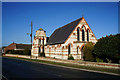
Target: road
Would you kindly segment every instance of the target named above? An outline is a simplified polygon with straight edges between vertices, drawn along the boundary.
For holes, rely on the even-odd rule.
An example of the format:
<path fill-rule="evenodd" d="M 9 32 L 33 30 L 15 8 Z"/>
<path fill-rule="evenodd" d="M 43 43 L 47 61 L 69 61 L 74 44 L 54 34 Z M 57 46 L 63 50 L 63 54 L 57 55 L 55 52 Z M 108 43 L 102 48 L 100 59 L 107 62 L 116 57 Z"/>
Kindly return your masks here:
<path fill-rule="evenodd" d="M 110 79 L 114 80 L 116 79 L 120 79 L 120 76 L 111 75 L 99 73 L 85 71 L 73 69 L 71 69 L 55 66 L 44 64 L 39 63 L 35 62 L 26 61 L 17 59 L 7 58 L 2 58 L 2 72 L 3 76 L 5 76 L 8 80 L 12 80 L 15 79 L 15 80 L 19 79 L 23 80 L 21 79 L 32 79 L 34 80 L 42 78 L 47 78 L 45 79 L 51 78 L 58 79 L 62 78 L 77 79 L 98 79 L 96 80 L 101 79 L 99 80 L 103 79 L 101 80 L 106 79 Z"/>

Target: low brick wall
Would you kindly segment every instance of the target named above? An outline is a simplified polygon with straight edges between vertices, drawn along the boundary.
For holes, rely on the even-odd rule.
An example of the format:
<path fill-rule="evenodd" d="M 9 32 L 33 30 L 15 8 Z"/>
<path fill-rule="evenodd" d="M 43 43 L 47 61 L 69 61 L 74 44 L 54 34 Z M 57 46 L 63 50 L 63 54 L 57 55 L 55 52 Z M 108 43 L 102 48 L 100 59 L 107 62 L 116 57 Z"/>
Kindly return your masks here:
<path fill-rule="evenodd" d="M 107 63 L 93 62 L 82 61 L 74 60 L 63 60 L 50 58 L 40 57 L 31 56 L 33 57 L 25 55 L 8 54 L 3 55 L 5 56 L 18 57 L 23 58 L 36 59 L 42 60 L 55 62 L 64 63 L 74 64 L 87 66 L 91 66 L 102 67 L 111 68 L 120 69 L 120 64 Z"/>

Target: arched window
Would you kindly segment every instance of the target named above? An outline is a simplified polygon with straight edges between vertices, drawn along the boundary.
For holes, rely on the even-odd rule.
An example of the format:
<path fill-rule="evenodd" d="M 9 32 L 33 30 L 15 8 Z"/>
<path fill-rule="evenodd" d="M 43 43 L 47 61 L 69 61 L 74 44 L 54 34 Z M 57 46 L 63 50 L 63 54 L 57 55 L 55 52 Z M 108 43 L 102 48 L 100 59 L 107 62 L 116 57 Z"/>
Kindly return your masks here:
<path fill-rule="evenodd" d="M 39 47 L 39 53 L 41 53 L 41 47 Z"/>
<path fill-rule="evenodd" d="M 82 41 L 85 41 L 85 35 L 84 26 L 82 29 Z"/>
<path fill-rule="evenodd" d="M 43 38 L 43 54 L 44 52 L 44 36 Z"/>
<path fill-rule="evenodd" d="M 69 44 L 68 49 L 68 56 L 70 54 L 71 50 L 71 46 Z"/>
<path fill-rule="evenodd" d="M 77 32 L 77 41 L 80 41 L 80 32 L 78 27 Z"/>
<path fill-rule="evenodd" d="M 43 46 L 44 44 L 44 36 L 43 38 Z"/>
<path fill-rule="evenodd" d="M 87 30 L 87 41 L 89 41 L 89 30 Z"/>
<path fill-rule="evenodd" d="M 39 39 L 39 44 L 41 44 L 41 39 Z"/>

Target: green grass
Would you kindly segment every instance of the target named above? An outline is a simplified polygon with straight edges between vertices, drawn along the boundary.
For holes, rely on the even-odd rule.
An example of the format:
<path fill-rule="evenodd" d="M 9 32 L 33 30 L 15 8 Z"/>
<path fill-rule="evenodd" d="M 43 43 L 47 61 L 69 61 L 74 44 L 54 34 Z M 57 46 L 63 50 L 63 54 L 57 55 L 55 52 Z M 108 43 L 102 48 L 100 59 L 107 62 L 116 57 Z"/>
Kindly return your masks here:
<path fill-rule="evenodd" d="M 34 59 L 23 58 L 15 57 L 9 57 L 7 58 L 12 58 L 24 60 L 36 62 L 46 63 L 51 64 L 64 66 L 77 68 L 84 69 L 92 70 L 106 72 L 115 73 L 120 74 L 120 69 L 115 69 L 111 68 L 113 69 L 109 68 L 98 67 L 92 66 L 84 66 L 75 64 L 63 63 L 55 62 L 42 60 Z M 3 56 L 6 57 L 8 56 Z"/>

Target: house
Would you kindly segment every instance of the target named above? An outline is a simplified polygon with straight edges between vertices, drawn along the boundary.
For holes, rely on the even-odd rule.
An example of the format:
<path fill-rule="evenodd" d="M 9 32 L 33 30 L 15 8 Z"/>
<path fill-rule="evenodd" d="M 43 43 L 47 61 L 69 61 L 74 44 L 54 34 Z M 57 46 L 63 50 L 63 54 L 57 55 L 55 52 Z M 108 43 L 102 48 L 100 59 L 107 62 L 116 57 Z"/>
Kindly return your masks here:
<path fill-rule="evenodd" d="M 83 52 L 83 48 L 84 46 L 87 42 L 91 42 L 95 43 L 97 42 L 97 38 L 95 36 L 93 32 L 87 23 L 84 17 L 80 18 L 66 25 L 55 30 L 49 38 L 48 42 L 46 42 L 46 31 L 44 31 L 44 30 L 40 28 L 40 29 L 36 31 L 36 34 L 33 41 L 31 53 L 32 56 L 39 56 L 41 52 L 45 53 L 45 56 L 48 57 L 60 59 L 68 59 L 68 57 L 70 54 L 75 58 L 73 59 L 78 59 L 83 60 L 83 56 L 84 56 Z"/>
<path fill-rule="evenodd" d="M 13 42 L 13 43 L 4 48 L 4 52 L 8 51 L 9 50 L 24 50 L 25 48 L 29 48 L 27 49 L 31 50 L 32 46 L 31 44 L 18 44 Z"/>

